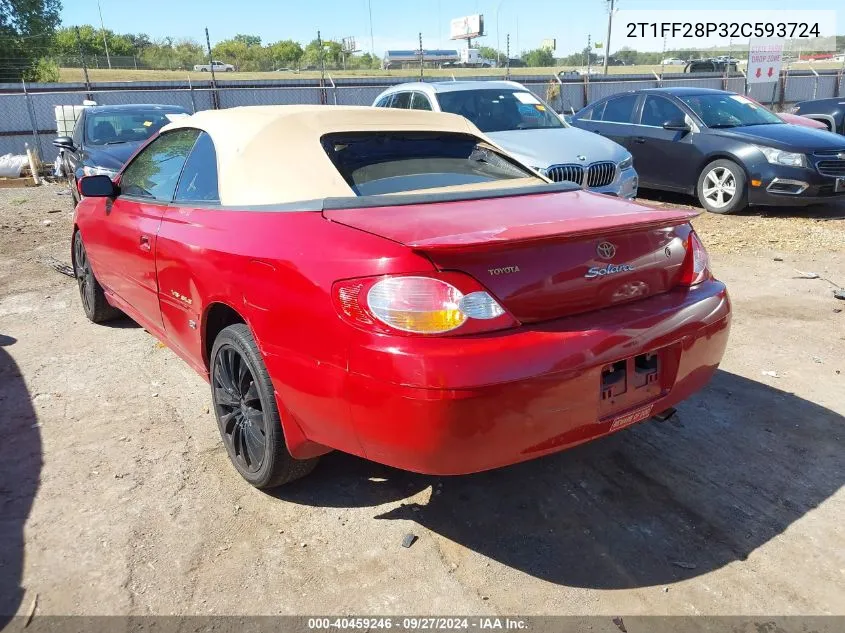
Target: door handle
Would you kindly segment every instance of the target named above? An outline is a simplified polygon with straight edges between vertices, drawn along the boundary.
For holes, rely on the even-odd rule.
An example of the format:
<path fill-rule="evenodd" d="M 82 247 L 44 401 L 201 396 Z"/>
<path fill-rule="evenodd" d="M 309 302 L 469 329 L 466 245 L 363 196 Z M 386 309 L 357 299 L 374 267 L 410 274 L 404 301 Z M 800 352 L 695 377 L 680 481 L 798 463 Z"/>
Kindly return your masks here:
<path fill-rule="evenodd" d="M 635 137 L 633 140 L 633 142 L 638 144 L 642 144 L 646 142 L 646 139 L 643 137 Z"/>
<path fill-rule="evenodd" d="M 151 249 L 149 238 L 147 235 L 140 235 L 139 240 L 139 248 L 143 251 L 149 252 Z"/>

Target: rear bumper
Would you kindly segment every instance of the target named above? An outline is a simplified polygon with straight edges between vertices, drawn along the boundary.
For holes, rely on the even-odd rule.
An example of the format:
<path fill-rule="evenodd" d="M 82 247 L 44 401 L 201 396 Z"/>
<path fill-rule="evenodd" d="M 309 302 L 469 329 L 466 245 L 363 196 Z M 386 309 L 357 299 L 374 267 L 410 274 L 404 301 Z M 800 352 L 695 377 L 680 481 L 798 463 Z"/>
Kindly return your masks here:
<path fill-rule="evenodd" d="M 704 386 L 716 370 L 724 352 L 729 331 L 730 303 L 723 283 L 711 280 L 692 290 L 672 292 L 629 305 L 492 335 L 454 339 L 401 339 L 397 337 L 371 337 L 369 343 L 351 348 L 346 394 L 358 447 L 368 459 L 404 469 L 429 474 L 464 474 L 494 468 L 553 453 L 611 432 L 612 423 L 629 410 L 657 413 L 680 402 Z M 662 386 L 658 393 L 606 415 L 601 401 L 600 386 L 602 366 L 654 350 L 663 350 Z"/>

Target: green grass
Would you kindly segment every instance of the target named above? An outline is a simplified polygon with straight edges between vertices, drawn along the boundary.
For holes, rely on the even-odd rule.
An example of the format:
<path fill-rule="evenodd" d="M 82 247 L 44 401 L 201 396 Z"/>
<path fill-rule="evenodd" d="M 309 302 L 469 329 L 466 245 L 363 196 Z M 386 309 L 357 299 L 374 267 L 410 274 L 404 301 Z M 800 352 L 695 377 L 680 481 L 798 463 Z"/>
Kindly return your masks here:
<path fill-rule="evenodd" d="M 208 81 L 211 77 L 209 72 L 197 72 L 157 70 L 109 69 L 88 69 L 90 82 L 171 81 Z M 303 71 L 299 73 L 284 71 L 282 72 L 234 72 L 216 73 L 216 78 L 224 80 L 288 79 L 315 79 L 320 77 L 319 71 Z M 333 79 L 352 77 L 398 77 L 403 78 L 419 76 L 419 69 L 410 68 L 403 70 L 327 70 L 327 75 Z M 502 77 L 506 69 L 433 69 L 425 68 L 424 77 L 446 77 L 479 76 Z M 517 80 L 521 75 L 546 75 L 551 76 L 563 70 L 571 70 L 584 67 L 560 66 L 555 67 L 512 68 L 509 74 Z M 615 66 L 608 69 L 610 74 L 641 74 L 660 73 L 661 65 L 639 65 L 637 66 Z M 61 68 L 60 73 L 60 82 L 80 82 L 84 80 L 82 70 L 78 68 Z M 824 62 L 811 65 L 816 69 L 835 69 L 843 67 L 840 62 Z M 666 66 L 662 68 L 665 74 L 683 72 L 683 66 Z M 792 64 L 792 68 L 809 69 L 810 64 Z"/>
<path fill-rule="evenodd" d="M 158 80 L 177 81 L 206 81 L 210 80 L 210 73 L 160 70 L 109 69 L 88 69 L 89 78 L 91 82 L 124 81 L 154 81 Z M 320 77 L 319 71 L 303 71 L 298 73 L 286 71 L 282 72 L 235 72 L 215 73 L 217 80 L 288 79 L 315 79 Z M 419 76 L 419 70 L 411 68 L 402 70 L 330 70 L 325 74 L 334 79 L 352 77 L 398 77 L 402 78 Z M 442 77 L 481 76 L 502 77 L 505 73 L 505 69 L 433 69 L 425 68 L 424 77 Z M 552 75 L 563 70 L 570 70 L 577 67 L 560 67 L 511 68 L 510 74 L 514 77 L 529 75 Z M 635 74 L 651 72 L 652 68 L 659 70 L 660 66 L 627 66 L 609 68 L 610 74 Z M 83 71 L 77 68 L 62 68 L 60 72 L 60 81 L 67 82 L 83 81 Z M 683 67 L 666 67 L 666 72 L 679 72 Z"/>

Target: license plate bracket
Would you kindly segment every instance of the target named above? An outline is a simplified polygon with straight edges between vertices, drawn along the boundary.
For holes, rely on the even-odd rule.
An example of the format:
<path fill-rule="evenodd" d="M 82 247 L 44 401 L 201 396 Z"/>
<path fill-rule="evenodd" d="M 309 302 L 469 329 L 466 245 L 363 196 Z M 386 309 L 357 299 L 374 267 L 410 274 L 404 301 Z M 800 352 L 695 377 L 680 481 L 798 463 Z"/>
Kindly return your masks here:
<path fill-rule="evenodd" d="M 654 401 L 665 393 L 673 375 L 671 347 L 652 350 L 623 359 L 606 364 L 600 369 L 598 394 L 599 420 L 604 423 L 610 420 L 616 420 L 617 416 L 626 416 L 636 409 Z"/>

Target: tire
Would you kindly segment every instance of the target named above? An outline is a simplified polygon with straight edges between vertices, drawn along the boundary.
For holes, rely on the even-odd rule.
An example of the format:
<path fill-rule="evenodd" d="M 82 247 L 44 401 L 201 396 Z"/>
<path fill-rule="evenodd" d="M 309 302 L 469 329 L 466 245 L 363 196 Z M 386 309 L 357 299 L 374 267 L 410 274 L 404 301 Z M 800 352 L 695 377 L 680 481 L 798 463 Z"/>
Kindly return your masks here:
<path fill-rule="evenodd" d="M 201 68 L 200 71 L 203 72 L 209 72 L 209 69 L 207 68 Z"/>
<path fill-rule="evenodd" d="M 215 414 L 222 439 L 230 459 L 235 468 L 246 481 L 256 488 L 263 489 L 279 486 L 303 477 L 314 469 L 319 458 L 297 460 L 288 452 L 284 439 L 280 416 L 270 378 L 249 328 L 244 324 L 235 324 L 222 329 L 214 343 L 210 360 L 210 380 Z"/>
<path fill-rule="evenodd" d="M 747 205 L 747 191 L 745 174 L 741 167 L 731 160 L 719 159 L 708 164 L 702 171 L 699 177 L 696 189 L 697 196 L 702 206 L 709 212 L 720 214 L 730 214 L 744 209 Z"/>
<path fill-rule="evenodd" d="M 122 313 L 108 303 L 104 291 L 94 275 L 80 232 L 76 231 L 73 242 L 73 260 L 74 270 L 79 289 L 83 310 L 87 318 L 94 323 L 102 323 L 119 317 Z"/>

